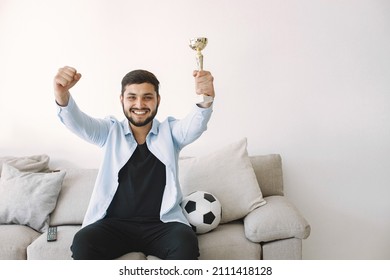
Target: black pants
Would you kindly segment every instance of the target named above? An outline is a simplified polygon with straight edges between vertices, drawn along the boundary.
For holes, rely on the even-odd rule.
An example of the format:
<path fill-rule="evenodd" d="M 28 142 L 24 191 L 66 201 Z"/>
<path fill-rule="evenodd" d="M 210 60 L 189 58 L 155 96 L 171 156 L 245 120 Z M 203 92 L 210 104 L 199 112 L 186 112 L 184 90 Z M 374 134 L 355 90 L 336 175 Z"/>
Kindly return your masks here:
<path fill-rule="evenodd" d="M 74 236 L 73 243 L 71 247 L 73 259 L 82 259 L 86 260 L 99 259 L 114 259 L 130 252 L 142 252 L 147 255 L 152 255 L 162 259 L 170 259 L 174 260 L 183 259 L 197 259 L 199 255 L 198 241 L 196 235 L 191 227 L 178 222 L 165 223 L 161 222 L 131 222 L 123 220 L 111 219 L 106 218 L 98 221 L 83 228 Z"/>

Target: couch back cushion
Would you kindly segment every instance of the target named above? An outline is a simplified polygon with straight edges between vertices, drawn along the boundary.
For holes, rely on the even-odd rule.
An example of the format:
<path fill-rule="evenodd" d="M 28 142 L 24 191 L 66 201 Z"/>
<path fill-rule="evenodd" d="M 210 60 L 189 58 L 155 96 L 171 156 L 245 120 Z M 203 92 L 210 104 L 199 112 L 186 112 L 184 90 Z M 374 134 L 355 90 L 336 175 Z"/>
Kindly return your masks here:
<path fill-rule="evenodd" d="M 264 197 L 275 195 L 284 195 L 283 184 L 282 162 L 280 154 L 271 154 L 269 155 L 264 155 L 250 156 L 250 159 L 257 178 L 258 183 L 261 189 L 262 193 Z"/>
<path fill-rule="evenodd" d="M 68 168 L 66 171 L 66 175 L 64 179 L 61 191 L 58 198 L 55 210 L 51 213 L 50 225 L 71 225 L 82 224 L 83 219 L 87 209 L 97 175 L 98 171 L 97 169 Z"/>

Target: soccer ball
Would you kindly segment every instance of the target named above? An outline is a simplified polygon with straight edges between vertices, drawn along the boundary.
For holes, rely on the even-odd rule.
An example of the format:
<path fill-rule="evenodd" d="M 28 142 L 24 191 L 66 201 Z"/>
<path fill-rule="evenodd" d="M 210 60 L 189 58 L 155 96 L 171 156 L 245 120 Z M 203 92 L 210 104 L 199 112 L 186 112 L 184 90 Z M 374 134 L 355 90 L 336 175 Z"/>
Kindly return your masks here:
<path fill-rule="evenodd" d="M 210 231 L 214 229 L 219 225 L 221 218 L 222 212 L 222 208 L 220 203 L 216 197 L 210 193 L 203 191 L 195 191 L 183 199 L 181 206 L 185 215 L 187 219 L 194 231 L 198 234 L 202 234 Z"/>

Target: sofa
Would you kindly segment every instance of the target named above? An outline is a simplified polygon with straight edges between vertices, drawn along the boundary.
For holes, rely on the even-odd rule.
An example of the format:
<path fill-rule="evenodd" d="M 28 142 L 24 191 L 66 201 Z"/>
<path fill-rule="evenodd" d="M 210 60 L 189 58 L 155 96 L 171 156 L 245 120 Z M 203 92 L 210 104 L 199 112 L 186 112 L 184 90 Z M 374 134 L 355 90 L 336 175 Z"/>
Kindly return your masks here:
<path fill-rule="evenodd" d="M 259 155 L 248 155 L 246 138 L 206 155 L 197 157 L 182 157 L 179 161 L 179 177 L 184 197 L 195 190 L 204 190 L 213 193 L 222 203 L 222 218 L 220 224 L 210 232 L 198 235 L 201 260 L 214 259 L 246 260 L 250 259 L 267 260 L 302 259 L 302 240 L 310 236 L 310 226 L 298 210 L 284 194 L 283 187 L 282 158 L 279 154 Z M 0 260 L 72 260 L 70 248 L 74 234 L 80 229 L 94 185 L 95 179 L 98 174 L 98 169 L 87 169 L 63 163 L 58 159 L 51 161 L 47 155 L 20 157 L 0 157 L 1 172 L 0 187 Z M 118 259 L 157 259 L 153 256 L 147 256 L 140 252 L 130 252 Z M 57 226 L 57 241 L 47 242 L 47 230 L 49 226 Z M 38 185 L 45 185 L 41 182 L 51 182 L 42 187 L 41 193 L 34 194 Z M 42 197 L 51 192 L 51 198 L 43 202 Z M 38 222 L 34 218 L 46 211 Z M 27 210 L 20 211 L 28 201 Z M 34 191 L 25 191 L 26 185 Z M 16 184 L 19 192 L 15 194 Z M 251 184 L 252 190 L 246 187 Z M 24 197 L 22 202 L 18 197 Z M 31 210 L 32 214 L 25 213 Z M 42 208 L 36 209 L 40 204 Z"/>

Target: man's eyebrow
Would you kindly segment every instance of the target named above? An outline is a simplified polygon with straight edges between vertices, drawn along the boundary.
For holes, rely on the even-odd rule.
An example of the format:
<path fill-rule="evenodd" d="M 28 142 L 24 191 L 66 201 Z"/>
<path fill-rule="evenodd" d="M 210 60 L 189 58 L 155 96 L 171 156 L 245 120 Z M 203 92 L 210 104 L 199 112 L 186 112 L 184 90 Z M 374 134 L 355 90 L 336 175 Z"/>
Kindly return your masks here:
<path fill-rule="evenodd" d="M 137 93 L 127 92 L 129 93 L 126 93 L 127 96 L 132 95 L 137 96 L 135 95 L 148 96 L 152 96 L 155 94 L 150 92 L 150 93 L 135 94 Z"/>

